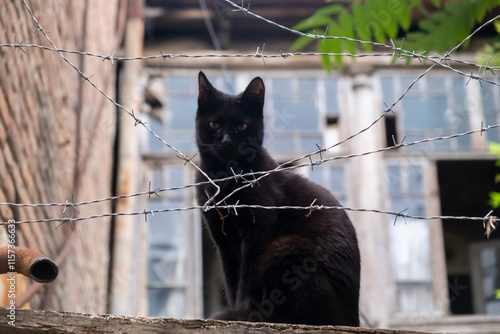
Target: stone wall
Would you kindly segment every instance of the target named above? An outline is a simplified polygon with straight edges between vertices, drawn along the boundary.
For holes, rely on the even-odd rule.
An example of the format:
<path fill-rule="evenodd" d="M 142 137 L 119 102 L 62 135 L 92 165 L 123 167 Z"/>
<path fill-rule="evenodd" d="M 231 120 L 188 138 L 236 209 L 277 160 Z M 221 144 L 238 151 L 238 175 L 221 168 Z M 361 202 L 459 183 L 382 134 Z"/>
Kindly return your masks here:
<path fill-rule="evenodd" d="M 0 202 L 30 203 L 75 202 L 108 197 L 111 193 L 113 154 L 113 144 L 115 136 L 115 107 L 68 65 L 57 52 L 28 47 L 0 47 Z M 17 245 L 36 249 L 55 260 L 59 267 L 59 276 L 54 282 L 38 288 L 30 301 L 32 308 L 37 308 L 81 312 L 105 312 L 108 280 L 110 218 L 100 218 L 56 227 L 59 222 L 24 224 L 17 225 Z M 67 1 L 46 0 L 28 2 L 35 16 L 59 49 L 80 50 L 110 55 L 119 48 L 117 34 L 118 0 L 73 0 Z M 36 25 L 21 0 L 0 2 L 0 43 L 18 43 L 50 46 L 44 35 L 36 29 Z M 63 214 L 64 207 L 24 207 L 13 209 L 6 205 L 0 205 L 0 219 L 3 223 L 10 219 L 27 220 L 69 216 L 83 216 L 111 212 L 111 202 L 77 207 L 78 212 L 69 206 Z M 65 57 L 90 76 L 97 85 L 110 96 L 115 96 L 116 66 L 96 58 L 66 53 Z M 6 246 L 5 225 L 0 230 L 0 246 Z M 20 282 L 16 297 L 22 300 L 23 288 Z M 32 283 L 27 281 L 27 294 Z"/>

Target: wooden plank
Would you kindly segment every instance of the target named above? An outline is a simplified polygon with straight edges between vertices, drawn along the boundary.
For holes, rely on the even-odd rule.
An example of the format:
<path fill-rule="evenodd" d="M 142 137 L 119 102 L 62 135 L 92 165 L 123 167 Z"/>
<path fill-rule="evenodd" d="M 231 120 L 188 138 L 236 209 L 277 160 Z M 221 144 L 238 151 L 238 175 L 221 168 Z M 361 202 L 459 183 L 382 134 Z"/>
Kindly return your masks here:
<path fill-rule="evenodd" d="M 398 330 L 357 328 L 337 326 L 314 326 L 279 324 L 217 321 L 213 320 L 188 320 L 157 318 L 135 317 L 112 315 L 88 314 L 49 311 L 29 310 L 15 310 L 15 327 L 9 325 L 7 316 L 10 311 L 4 308 L 0 308 L 0 333 L 54 333 L 58 334 L 67 333 L 155 333 L 182 334 L 193 333 L 216 334 L 272 334 L 279 333 L 322 334 L 347 334 L 351 333 L 358 334 L 416 334 L 421 332 Z"/>

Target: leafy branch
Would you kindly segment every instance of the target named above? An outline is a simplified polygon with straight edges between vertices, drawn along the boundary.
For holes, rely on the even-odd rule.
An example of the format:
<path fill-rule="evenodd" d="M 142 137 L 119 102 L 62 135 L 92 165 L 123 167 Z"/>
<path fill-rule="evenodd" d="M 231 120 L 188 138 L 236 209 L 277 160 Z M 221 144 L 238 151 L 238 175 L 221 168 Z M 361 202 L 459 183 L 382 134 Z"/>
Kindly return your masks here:
<path fill-rule="evenodd" d="M 354 0 L 350 2 L 338 0 L 332 0 L 333 4 L 320 9 L 309 18 L 298 23 L 294 29 L 316 35 L 320 32 L 324 32 L 325 36 L 335 36 L 381 43 L 391 40 L 403 45 L 404 49 L 417 52 L 422 51 L 427 54 L 431 49 L 441 54 L 456 45 L 468 36 L 477 24 L 483 21 L 488 12 L 500 5 L 500 0 L 470 0 L 452 1 L 432 0 L 432 4 L 438 9 L 429 14 L 423 5 L 423 0 L 392 0 L 388 1 L 372 0 Z M 340 39 L 318 39 L 317 48 L 320 53 L 338 53 L 347 52 L 355 54 L 360 47 L 367 52 L 371 52 L 374 45 L 367 43 L 359 44 L 352 40 Z M 291 49 L 295 51 L 302 49 L 314 41 L 311 37 L 304 36 L 297 39 Z M 418 31 L 410 31 L 412 15 L 416 10 L 425 17 L 418 22 Z M 494 41 L 482 56 L 488 60 L 488 56 L 500 50 L 500 42 Z M 328 71 L 332 70 L 331 56 L 322 56 L 323 67 Z M 333 58 L 339 67 L 343 66 L 342 55 L 337 55 Z M 404 41 L 396 38 L 404 34 Z M 500 31 L 500 27 L 498 23 L 495 27 Z"/>

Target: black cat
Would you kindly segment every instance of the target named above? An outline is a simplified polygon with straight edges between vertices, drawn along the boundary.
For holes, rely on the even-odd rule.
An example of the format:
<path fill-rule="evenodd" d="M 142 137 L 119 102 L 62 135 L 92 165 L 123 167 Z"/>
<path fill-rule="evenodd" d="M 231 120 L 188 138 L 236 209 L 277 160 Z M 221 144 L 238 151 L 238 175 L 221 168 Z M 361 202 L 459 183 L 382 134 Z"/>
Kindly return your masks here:
<path fill-rule="evenodd" d="M 359 326 L 359 313 L 360 257 L 355 230 L 344 210 L 308 210 L 239 208 L 236 212 L 232 209 L 213 209 L 203 213 L 204 221 L 217 247 L 224 273 L 227 299 L 232 310 L 214 315 L 214 319 L 295 323 L 299 324 Z M 228 95 L 215 89 L 204 74 L 200 71 L 198 106 L 196 118 L 196 138 L 201 158 L 199 167 L 213 179 L 218 179 L 236 174 L 271 170 L 278 166 L 263 147 L 263 109 L 265 89 L 263 81 L 258 77 L 254 78 L 243 93 L 236 95 Z M 270 206 L 309 206 L 314 200 L 316 205 L 339 206 L 338 201 L 325 189 L 290 171 L 281 171 L 272 174 L 236 193 L 225 202 L 229 205 L 239 204 Z M 217 182 L 222 191 L 214 200 L 219 201 L 235 189 L 251 182 L 252 178 Z M 197 197 L 200 205 L 204 205 L 215 192 L 215 187 L 210 184 L 197 186 Z M 208 181 L 199 171 L 196 178 L 198 182 Z"/>

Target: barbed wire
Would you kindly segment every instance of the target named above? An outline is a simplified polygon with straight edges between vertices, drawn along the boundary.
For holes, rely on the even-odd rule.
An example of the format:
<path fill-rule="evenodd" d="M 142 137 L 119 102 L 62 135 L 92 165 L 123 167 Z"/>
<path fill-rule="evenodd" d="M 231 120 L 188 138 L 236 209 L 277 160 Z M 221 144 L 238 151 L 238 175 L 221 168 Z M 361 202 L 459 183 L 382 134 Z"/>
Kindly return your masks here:
<path fill-rule="evenodd" d="M 196 59 L 205 58 L 255 58 L 272 59 L 281 58 L 286 59 L 295 57 L 308 56 L 316 57 L 321 56 L 340 56 L 354 58 L 379 57 L 397 57 L 401 59 L 412 59 L 425 60 L 431 62 L 437 62 L 445 57 L 446 64 L 438 62 L 438 65 L 466 77 L 488 83 L 493 85 L 500 86 L 498 82 L 488 79 L 485 71 L 489 71 L 492 75 L 496 75 L 495 71 L 500 70 L 500 66 L 483 65 L 457 58 L 435 55 L 411 54 L 397 54 L 393 52 L 356 53 L 340 52 L 285 52 L 265 54 L 261 53 L 250 53 L 244 54 L 240 53 L 192 54 L 186 54 L 164 53 L 161 51 L 156 55 L 133 57 L 120 57 L 112 55 L 103 55 L 84 51 L 57 49 L 41 45 L 33 44 L 25 44 L 21 43 L 6 43 L 0 44 L 0 47 L 7 47 L 18 48 L 26 52 L 25 48 L 37 48 L 48 51 L 80 55 L 98 58 L 111 61 L 112 65 L 120 61 L 131 61 L 142 60 L 186 58 Z M 460 70 L 450 65 L 452 62 L 464 66 L 468 66 L 477 68 L 479 74 L 467 73 Z M 85 75 L 79 71 L 83 79 L 87 80 Z"/>
<path fill-rule="evenodd" d="M 122 105 L 120 104 L 108 95 L 91 80 L 91 76 L 85 74 L 75 65 L 68 59 L 64 55 L 56 46 L 52 41 L 33 13 L 31 9 L 26 2 L 26 0 L 22 0 L 24 5 L 37 27 L 37 31 L 41 31 L 53 48 L 61 57 L 69 65 L 86 81 L 102 95 L 119 109 L 123 111 L 135 120 L 135 126 L 140 125 L 142 126 L 150 133 L 159 140 L 166 146 L 177 153 L 179 158 L 184 160 L 192 165 L 216 188 L 216 194 L 220 193 L 220 187 L 212 181 L 210 177 L 204 171 L 191 161 L 191 159 L 179 150 L 170 144 L 155 132 L 143 121 L 136 117 L 133 110 L 130 111 Z"/>
<path fill-rule="evenodd" d="M 225 209 L 229 211 L 233 210 L 234 214 L 237 215 L 237 209 L 244 209 L 282 210 L 299 210 L 308 211 L 308 215 L 317 210 L 342 210 L 356 212 L 375 213 L 395 216 L 395 223 L 399 217 L 406 219 L 427 220 L 465 220 L 485 222 L 489 220 L 496 224 L 500 221 L 500 219 L 491 215 L 492 211 L 483 217 L 459 216 L 441 216 L 437 215 L 433 216 L 412 215 L 407 213 L 408 209 L 397 212 L 375 209 L 355 208 L 340 206 L 315 205 L 313 201 L 310 206 L 270 206 L 246 204 L 224 205 L 195 206 L 146 210 L 133 212 L 122 212 L 106 213 L 80 217 L 62 217 L 15 221 L 14 224 L 23 224 L 61 222 L 57 227 L 64 223 L 90 220 L 102 218 L 121 216 L 135 216 L 144 215 L 146 223 L 149 215 L 154 216 L 155 213 L 177 212 L 197 210 L 201 210 L 205 211 Z M 13 221 L 0 222 L 0 226 L 12 224 Z"/>
<path fill-rule="evenodd" d="M 410 146 L 437 141 L 446 140 L 465 136 L 477 133 L 484 133 L 491 129 L 500 128 L 500 124 L 485 126 L 481 125 L 481 128 L 451 135 L 425 139 L 408 142 L 395 143 L 391 146 L 369 151 L 359 153 L 323 158 L 320 153 L 320 159 L 316 161 L 312 161 L 290 166 L 280 165 L 274 170 L 235 174 L 233 170 L 233 175 L 224 178 L 212 179 L 213 182 L 218 183 L 234 180 L 242 179 L 245 185 L 236 189 L 231 193 L 216 203 L 218 208 L 251 208 L 251 206 L 244 204 L 226 206 L 224 202 L 237 192 L 249 186 L 252 186 L 262 179 L 272 174 L 288 170 L 292 170 L 305 167 L 314 167 L 330 161 L 354 158 L 379 153 Z M 72 208 L 99 203 L 133 197 L 148 196 L 154 195 L 160 197 L 160 193 L 169 191 L 180 190 L 208 184 L 212 182 L 206 181 L 189 184 L 177 187 L 172 187 L 151 189 L 151 182 L 149 185 L 150 190 L 126 195 L 114 196 L 98 199 L 73 203 L 68 201 L 64 203 L 46 203 L 30 204 L 22 203 L 0 202 L 0 205 L 20 207 L 57 207 Z M 23 223 L 44 222 L 81 220 L 97 218 L 107 216 L 97 215 L 96 216 L 72 218 L 57 218 L 20 221 L 16 223 Z M 167 209 L 158 209 L 152 210 L 152 213 L 160 212 L 179 211 L 188 211 L 197 208 L 215 208 L 209 204 L 204 206 L 194 206 L 185 208 Z M 349 211 L 362 211 L 378 213 L 395 214 L 388 211 L 344 208 Z M 435 217 L 441 217 L 441 219 L 454 219 L 457 217 L 451 216 L 420 216 L 414 219 L 439 219 Z M 268 208 L 308 209 L 315 208 L 315 205 L 304 207 L 287 206 L 277 207 L 271 206 Z M 116 213 L 112 215 L 136 215 L 139 213 Z M 470 220 L 481 220 L 479 216 Z M 262 206 L 255 206 L 252 208 L 266 208 Z M 247 178 L 259 176 L 248 181 Z M 414 216 L 407 215 L 408 218 L 414 218 Z M 7 224 L 7 222 L 2 222 L 0 225 Z M 332 207 L 323 207 L 326 209 Z M 456 218 L 463 220 L 464 218 Z"/>
<path fill-rule="evenodd" d="M 221 191 L 217 183 L 232 180 L 243 180 L 242 185 L 216 203 L 211 204 L 210 199 L 202 206 L 148 210 L 137 212 L 123 212 L 107 213 L 83 217 L 62 217 L 16 221 L 17 224 L 52 222 L 66 223 L 108 217 L 128 215 L 145 215 L 146 221 L 149 214 L 178 211 L 225 209 L 232 210 L 237 214 L 237 209 L 241 208 L 279 210 L 326 210 L 340 209 L 349 211 L 378 213 L 395 216 L 395 223 L 398 217 L 424 220 L 443 219 L 482 221 L 485 227 L 497 225 L 499 219 L 488 214 L 484 217 L 448 216 L 416 216 L 407 214 L 406 210 L 395 212 L 373 209 L 327 206 L 318 205 L 300 206 L 265 206 L 244 204 L 226 205 L 226 201 L 237 192 L 253 185 L 273 173 L 309 166 L 313 168 L 324 163 L 336 160 L 354 158 L 383 152 L 404 147 L 441 140 L 445 140 L 487 131 L 491 129 L 500 127 L 500 123 L 484 127 L 481 123 L 481 128 L 451 135 L 406 142 L 396 143 L 392 146 L 359 153 L 323 158 L 322 154 L 354 138 L 367 131 L 382 120 L 405 96 L 418 81 L 438 65 L 466 77 L 499 86 L 497 82 L 485 77 L 487 70 L 494 74 L 500 67 L 496 66 L 483 65 L 452 58 L 451 54 L 483 28 L 497 19 L 500 15 L 484 23 L 462 41 L 444 55 L 426 55 L 409 51 L 388 44 L 360 40 L 339 36 L 329 36 L 308 34 L 286 27 L 252 12 L 228 0 L 222 0 L 244 13 L 300 36 L 305 36 L 316 39 L 343 39 L 388 48 L 393 52 L 356 54 L 348 53 L 287 52 L 265 54 L 257 48 L 256 54 L 176 54 L 164 53 L 160 50 L 158 55 L 138 57 L 116 57 L 114 52 L 111 56 L 82 51 L 58 49 L 34 15 L 27 3 L 23 0 L 24 5 L 31 16 L 37 28 L 44 35 L 51 47 L 41 45 L 20 43 L 0 44 L 0 47 L 9 47 L 18 48 L 25 53 L 27 48 L 37 48 L 47 51 L 55 52 L 95 89 L 120 110 L 132 117 L 136 126 L 140 125 L 170 149 L 176 153 L 179 158 L 190 164 L 204 175 L 206 181 L 175 187 L 152 189 L 137 193 L 75 203 L 49 203 L 31 204 L 0 202 L 0 205 L 20 207 L 38 207 L 42 206 L 63 207 L 63 212 L 67 209 L 108 201 L 118 200 L 124 198 L 151 195 L 159 196 L 161 192 L 179 190 L 211 183 L 216 189 L 213 199 Z M 429 61 L 433 64 L 414 79 L 401 95 L 375 120 L 371 124 L 331 146 L 324 148 L 318 145 L 318 150 L 290 160 L 269 171 L 235 174 L 221 179 L 212 179 L 181 151 L 174 147 L 153 131 L 147 124 L 126 108 L 108 95 L 63 54 L 77 54 L 111 61 L 112 65 L 118 61 L 129 61 L 154 59 L 197 58 L 281 58 L 285 59 L 298 56 L 332 56 L 339 55 L 349 57 L 387 57 L 412 58 Z M 478 74 L 466 73 L 450 65 L 451 63 L 478 68 Z M 295 164 L 303 159 L 309 159 L 310 162 Z M 313 161 L 312 156 L 319 156 L 319 160 Z M 10 222 L 0 222 L 0 225 L 6 225 Z"/>

